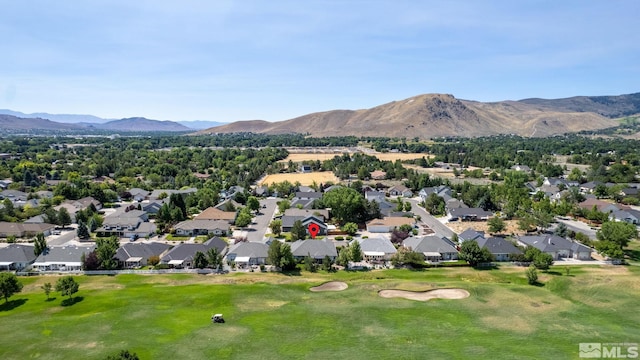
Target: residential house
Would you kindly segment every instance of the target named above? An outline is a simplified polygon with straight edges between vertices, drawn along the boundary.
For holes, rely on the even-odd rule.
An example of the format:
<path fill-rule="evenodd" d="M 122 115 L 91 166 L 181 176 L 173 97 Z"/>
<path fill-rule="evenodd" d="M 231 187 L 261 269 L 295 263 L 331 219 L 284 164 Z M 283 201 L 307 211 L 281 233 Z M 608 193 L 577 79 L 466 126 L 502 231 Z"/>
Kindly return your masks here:
<path fill-rule="evenodd" d="M 296 192 L 294 197 L 291 202 L 290 206 L 293 208 L 297 208 L 310 209 L 312 208 L 315 202 L 319 201 L 322 197 L 322 193 L 313 191 L 314 192 Z"/>
<path fill-rule="evenodd" d="M 53 246 L 49 247 L 47 252 L 42 253 L 35 261 L 32 266 L 35 269 L 39 271 L 82 271 L 82 257 L 95 250 L 96 246 L 93 244 L 88 246 Z"/>
<path fill-rule="evenodd" d="M 323 220 L 329 219 L 329 210 L 325 209 L 306 209 L 290 208 L 285 211 L 284 216 L 293 216 L 302 217 L 315 216 Z"/>
<path fill-rule="evenodd" d="M 640 211 L 632 209 L 625 210 L 620 210 L 610 213 L 610 219 L 617 221 L 621 221 L 636 225 L 640 224 Z"/>
<path fill-rule="evenodd" d="M 366 227 L 368 232 L 375 233 L 391 233 L 394 229 L 399 228 L 403 225 L 408 225 L 414 227 L 416 223 L 414 218 L 410 217 L 385 217 L 382 219 L 373 219 L 366 223 Z"/>
<path fill-rule="evenodd" d="M 118 248 L 115 257 L 123 268 L 137 268 L 145 266 L 148 264 L 149 260 L 152 256 L 161 256 L 171 248 L 171 245 L 158 242 L 150 242 L 146 243 L 127 243 Z"/>
<path fill-rule="evenodd" d="M 627 210 L 632 209 L 628 206 L 627 206 L 593 198 L 587 198 L 586 200 L 578 204 L 578 206 L 585 210 L 592 210 L 595 205 L 598 211 L 605 213 L 610 213 L 622 210 Z"/>
<path fill-rule="evenodd" d="M 157 228 L 155 224 L 148 221 L 148 214 L 141 210 L 131 210 L 127 211 L 127 208 L 119 208 L 116 212 L 105 217 L 103 221 L 103 226 L 95 231 L 100 236 L 109 236 L 128 237 L 141 238 L 151 236 L 156 232 Z"/>
<path fill-rule="evenodd" d="M 164 200 L 158 200 L 150 201 L 146 200 L 141 202 L 142 208 L 143 211 L 150 215 L 156 215 L 164 204 Z"/>
<path fill-rule="evenodd" d="M 209 220 L 224 221 L 230 224 L 233 224 L 237 215 L 237 211 L 226 211 L 219 209 L 215 207 L 209 207 L 199 214 L 193 218 L 196 220 Z"/>
<path fill-rule="evenodd" d="M 224 199 L 230 199 L 234 197 L 238 193 L 244 193 L 245 191 L 244 187 L 238 186 L 232 186 L 225 190 L 220 191 L 220 197 Z"/>
<path fill-rule="evenodd" d="M 564 258 L 571 258 L 581 260 L 590 260 L 591 258 L 592 249 L 581 244 L 556 235 L 550 235 L 542 234 L 544 235 L 522 236 L 518 236 L 518 242 L 524 246 L 532 246 L 542 251 L 551 255 L 556 260 Z"/>
<path fill-rule="evenodd" d="M 30 245 L 16 244 L 10 244 L 5 247 L 0 247 L 0 270 L 20 271 L 28 267 L 35 261 L 36 257 L 34 253 L 34 246 Z"/>
<path fill-rule="evenodd" d="M 530 167 L 526 165 L 522 165 L 518 164 L 511 167 L 512 170 L 529 173 L 531 172 L 531 168 Z"/>
<path fill-rule="evenodd" d="M 403 241 L 403 246 L 421 254 L 425 257 L 425 261 L 434 262 L 454 260 L 458 259 L 458 252 L 451 242 L 445 239 L 435 236 L 426 236 L 422 237 L 409 237 Z"/>
<path fill-rule="evenodd" d="M 625 188 L 620 191 L 620 195 L 621 195 L 625 197 L 638 197 L 639 191 L 639 189 L 634 187 L 629 187 Z"/>
<path fill-rule="evenodd" d="M 0 238 L 6 238 L 10 236 L 14 236 L 18 238 L 27 237 L 35 237 L 38 233 L 42 233 L 46 236 L 50 235 L 53 230 L 55 229 L 55 225 L 46 223 L 24 223 L 4 222 L 0 222 Z"/>
<path fill-rule="evenodd" d="M 239 203 L 231 199 L 227 199 L 214 206 L 214 208 L 227 212 L 233 212 L 235 213 L 239 208 L 244 207 Z M 235 221 L 235 216 L 234 219 Z"/>
<path fill-rule="evenodd" d="M 480 248 L 487 248 L 492 255 L 496 261 L 510 261 L 512 254 L 522 254 L 522 251 L 512 243 L 505 239 L 500 237 L 491 237 L 487 238 L 481 237 L 476 240 Z"/>
<path fill-rule="evenodd" d="M 180 243 L 165 253 L 161 258 L 161 263 L 177 268 L 193 268 L 193 259 L 196 253 L 201 251 L 204 255 L 210 250 L 208 249 L 216 248 L 221 255 L 224 255 L 227 248 L 227 243 L 219 237 L 214 237 L 203 243 Z"/>
<path fill-rule="evenodd" d="M 144 189 L 138 188 L 131 188 L 128 192 L 130 193 L 133 200 L 139 202 L 141 202 L 146 199 L 150 194 L 150 192 Z"/>
<path fill-rule="evenodd" d="M 219 236 L 227 236 L 230 232 L 230 225 L 227 221 L 219 220 L 187 220 L 179 223 L 174 226 L 177 235 L 184 236 L 212 235 Z"/>
<path fill-rule="evenodd" d="M 445 201 L 445 209 L 447 210 L 459 208 L 468 208 L 468 206 L 461 200 L 453 198 L 450 199 Z"/>
<path fill-rule="evenodd" d="M 0 193 L 0 200 L 4 199 L 8 199 L 12 202 L 15 207 L 25 206 L 28 202 L 28 194 L 24 192 L 17 190 L 5 190 Z M 34 200 L 35 204 L 31 204 L 37 207 L 37 201 Z"/>
<path fill-rule="evenodd" d="M 157 200 L 163 197 L 169 198 L 173 194 L 179 194 L 185 197 L 193 193 L 197 192 L 197 188 L 188 188 L 184 189 L 177 190 L 171 189 L 156 189 L 151 192 L 148 196 L 148 200 Z"/>
<path fill-rule="evenodd" d="M 444 185 L 439 185 L 441 186 L 423 188 L 419 191 L 419 195 L 424 202 L 431 194 L 435 194 L 443 198 L 445 202 L 453 197 L 453 193 L 452 189 Z"/>
<path fill-rule="evenodd" d="M 545 177 L 543 181 L 544 186 L 545 185 L 562 186 L 565 188 L 572 187 L 577 187 L 580 185 L 579 181 L 560 178 L 550 177 Z"/>
<path fill-rule="evenodd" d="M 308 229 L 309 225 L 314 224 L 318 226 L 319 230 L 318 235 L 327 235 L 328 226 L 324 221 L 324 217 L 316 215 L 300 216 L 288 216 L 286 215 L 281 217 L 282 225 L 282 232 L 290 232 L 293 226 L 296 221 L 301 221 L 304 228 L 307 229 L 307 233 L 309 233 Z"/>
<path fill-rule="evenodd" d="M 299 261 L 303 260 L 306 256 L 310 256 L 314 261 L 320 263 L 327 255 L 333 262 L 337 256 L 337 251 L 332 241 L 324 239 L 326 240 L 299 240 L 291 244 L 291 250 L 295 259 Z"/>
<path fill-rule="evenodd" d="M 459 242 L 461 243 L 465 241 L 473 240 L 478 241 L 478 239 L 483 238 L 484 238 L 485 235 L 483 231 L 477 231 L 471 228 L 467 228 L 467 229 L 458 235 Z"/>
<path fill-rule="evenodd" d="M 387 172 L 380 170 L 376 170 L 370 173 L 370 178 L 373 180 L 382 180 L 386 179 Z"/>
<path fill-rule="evenodd" d="M 459 220 L 464 221 L 478 221 L 487 220 L 494 215 L 493 213 L 484 210 L 480 208 L 455 208 L 453 209 L 449 209 L 448 214 L 450 221 L 455 221 Z"/>
<path fill-rule="evenodd" d="M 409 198 L 413 196 L 413 192 L 407 187 L 401 184 L 400 185 L 392 186 L 388 191 L 391 196 L 400 196 L 404 197 Z"/>
<path fill-rule="evenodd" d="M 374 237 L 376 238 L 372 238 L 360 239 L 354 240 L 359 242 L 363 256 L 364 260 L 374 263 L 381 263 L 390 260 L 393 255 L 397 252 L 396 248 L 394 246 L 388 238 Z"/>
<path fill-rule="evenodd" d="M 259 242 L 241 242 L 235 244 L 229 248 L 226 257 L 227 262 L 235 262 L 239 268 L 244 268 L 249 266 L 266 264 L 268 253 L 269 245 Z"/>
<path fill-rule="evenodd" d="M 385 194 L 384 192 L 374 191 L 368 191 L 366 192 L 365 193 L 365 199 L 368 201 L 375 201 L 379 203 L 386 201 L 385 198 Z"/>

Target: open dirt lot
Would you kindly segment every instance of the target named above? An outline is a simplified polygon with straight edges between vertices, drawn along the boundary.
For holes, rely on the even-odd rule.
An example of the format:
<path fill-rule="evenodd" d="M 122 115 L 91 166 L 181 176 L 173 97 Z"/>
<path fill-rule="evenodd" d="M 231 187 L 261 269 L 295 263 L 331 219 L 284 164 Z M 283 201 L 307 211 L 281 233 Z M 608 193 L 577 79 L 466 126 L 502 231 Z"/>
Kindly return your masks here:
<path fill-rule="evenodd" d="M 268 175 L 261 180 L 258 185 L 278 183 L 288 181 L 294 184 L 299 181 L 301 185 L 309 186 L 313 184 L 314 180 L 317 184 L 330 182 L 337 183 L 340 181 L 332 172 L 313 172 L 311 173 L 290 173 L 274 174 Z"/>

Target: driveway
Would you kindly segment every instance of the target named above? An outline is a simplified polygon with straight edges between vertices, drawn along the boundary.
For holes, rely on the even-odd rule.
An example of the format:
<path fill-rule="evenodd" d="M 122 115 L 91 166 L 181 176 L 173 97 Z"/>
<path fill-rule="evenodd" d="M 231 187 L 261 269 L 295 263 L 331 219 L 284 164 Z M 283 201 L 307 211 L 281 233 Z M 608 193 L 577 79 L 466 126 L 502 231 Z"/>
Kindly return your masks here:
<path fill-rule="evenodd" d="M 412 212 L 416 215 L 420 216 L 421 220 L 418 224 L 423 223 L 428 226 L 434 231 L 436 236 L 446 237 L 450 239 L 454 233 L 451 229 L 435 217 L 430 214 L 423 208 L 418 205 L 418 200 L 414 199 L 407 199 L 412 205 Z"/>
<path fill-rule="evenodd" d="M 51 235 L 47 237 L 46 241 L 49 246 L 59 246 L 64 245 L 69 242 L 77 239 L 76 229 L 68 226 L 65 230 L 61 230 L 61 233 L 58 235 Z M 70 226 L 78 226 L 73 224 Z"/>

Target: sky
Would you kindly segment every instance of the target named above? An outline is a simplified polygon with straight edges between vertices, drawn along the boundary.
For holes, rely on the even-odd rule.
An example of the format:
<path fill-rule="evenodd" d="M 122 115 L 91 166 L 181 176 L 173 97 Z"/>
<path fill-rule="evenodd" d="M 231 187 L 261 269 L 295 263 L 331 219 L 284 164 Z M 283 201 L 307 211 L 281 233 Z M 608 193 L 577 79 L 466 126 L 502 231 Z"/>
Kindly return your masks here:
<path fill-rule="evenodd" d="M 530 97 L 557 98 L 584 95 L 615 95 L 640 92 L 640 0 L 491 1 L 487 0 L 432 1 L 376 0 L 235 1 L 215 0 L 62 0 L 0 0 L 0 108 L 30 113 L 89 114 L 105 118 L 144 117 L 160 120 L 205 120 L 225 122 L 259 119 L 270 121 L 284 120 L 314 112 L 338 109 L 363 109 L 425 93 L 446 93 L 462 99 L 485 101 L 517 100 Z"/>

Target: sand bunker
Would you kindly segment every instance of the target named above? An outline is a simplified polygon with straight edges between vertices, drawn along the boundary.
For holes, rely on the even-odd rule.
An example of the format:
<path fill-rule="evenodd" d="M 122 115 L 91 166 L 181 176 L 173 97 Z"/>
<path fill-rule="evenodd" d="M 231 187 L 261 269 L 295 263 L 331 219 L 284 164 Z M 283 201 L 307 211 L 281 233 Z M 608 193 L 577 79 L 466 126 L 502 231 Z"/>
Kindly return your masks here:
<path fill-rule="evenodd" d="M 382 290 L 377 294 L 384 298 L 398 298 L 396 297 L 419 301 L 427 301 L 433 299 L 462 299 L 471 296 L 467 290 L 455 288 L 450 288 L 448 289 L 437 289 L 420 292 L 401 290 Z"/>
<path fill-rule="evenodd" d="M 348 286 L 346 283 L 337 281 L 331 281 L 315 287 L 310 287 L 310 291 L 314 292 L 331 291 L 342 291 L 348 288 Z"/>

